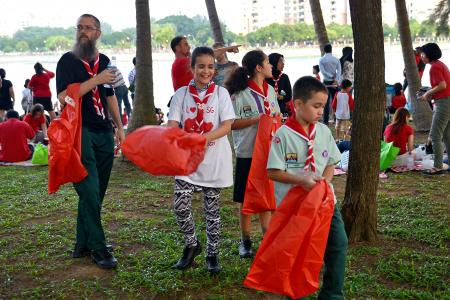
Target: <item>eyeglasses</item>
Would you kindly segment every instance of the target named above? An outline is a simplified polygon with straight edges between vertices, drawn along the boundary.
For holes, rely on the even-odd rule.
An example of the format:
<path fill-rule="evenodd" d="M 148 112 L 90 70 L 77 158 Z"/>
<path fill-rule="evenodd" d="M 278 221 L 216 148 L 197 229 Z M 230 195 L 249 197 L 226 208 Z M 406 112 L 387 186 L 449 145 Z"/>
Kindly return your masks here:
<path fill-rule="evenodd" d="M 95 31 L 99 29 L 97 28 L 92 26 L 86 25 L 87 26 L 82 25 L 78 25 L 74 28 L 78 31 L 83 31 L 81 30 L 90 31 Z"/>

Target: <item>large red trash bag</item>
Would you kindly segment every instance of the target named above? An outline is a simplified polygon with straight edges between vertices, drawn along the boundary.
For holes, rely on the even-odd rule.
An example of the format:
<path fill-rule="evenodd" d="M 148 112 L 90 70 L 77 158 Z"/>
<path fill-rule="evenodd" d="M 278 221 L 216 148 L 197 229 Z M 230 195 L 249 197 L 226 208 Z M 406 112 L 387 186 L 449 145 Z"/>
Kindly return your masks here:
<path fill-rule="evenodd" d="M 80 83 L 68 85 L 66 92 L 67 94 L 65 100 L 66 104 L 61 114 L 61 117 L 53 120 L 48 128 L 49 148 L 49 163 L 48 190 L 49 194 L 57 192 L 60 186 L 66 183 L 72 182 L 77 183 L 83 180 L 88 174 L 81 161 L 81 132 L 82 122 L 81 113 L 82 99 L 79 94 Z"/>
<path fill-rule="evenodd" d="M 266 167 L 272 138 L 274 133 L 281 125 L 281 117 L 271 117 L 267 115 L 262 115 L 259 121 L 257 136 L 256 136 L 251 165 L 247 181 L 242 212 L 244 214 L 252 214 L 261 213 L 267 211 L 273 211 L 276 207 L 274 192 L 274 183 L 268 178 Z"/>
<path fill-rule="evenodd" d="M 145 126 L 136 130 L 127 136 L 123 144 L 121 145 L 122 153 L 135 164 L 147 172 L 153 175 L 179 176 L 184 175 L 188 175 L 196 171 L 199 164 L 203 161 L 205 153 L 205 146 L 206 140 L 204 136 L 194 133 L 188 133 L 178 128 L 159 126 Z"/>
<path fill-rule="evenodd" d="M 334 193 L 324 180 L 316 184 L 309 193 L 299 186 L 293 187 L 288 193 L 276 210 L 249 272 L 244 282 L 247 287 L 288 296 L 295 299 L 309 295 L 317 291 L 319 284 L 319 276 L 322 265 L 334 208 Z"/>

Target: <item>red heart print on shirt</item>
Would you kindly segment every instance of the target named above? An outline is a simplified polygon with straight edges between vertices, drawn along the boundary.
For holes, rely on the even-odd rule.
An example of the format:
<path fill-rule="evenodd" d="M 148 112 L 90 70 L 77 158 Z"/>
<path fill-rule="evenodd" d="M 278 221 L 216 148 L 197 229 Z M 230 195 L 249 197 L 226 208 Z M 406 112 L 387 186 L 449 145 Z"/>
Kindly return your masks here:
<path fill-rule="evenodd" d="M 190 107 L 190 110 L 193 114 L 196 110 L 196 107 Z"/>
<path fill-rule="evenodd" d="M 193 119 L 186 119 L 184 123 L 184 130 L 187 132 L 191 133 L 193 132 L 203 134 L 208 132 L 212 130 L 213 126 L 214 126 L 212 122 L 207 122 L 203 121 L 200 125 L 195 118 L 191 118 Z"/>

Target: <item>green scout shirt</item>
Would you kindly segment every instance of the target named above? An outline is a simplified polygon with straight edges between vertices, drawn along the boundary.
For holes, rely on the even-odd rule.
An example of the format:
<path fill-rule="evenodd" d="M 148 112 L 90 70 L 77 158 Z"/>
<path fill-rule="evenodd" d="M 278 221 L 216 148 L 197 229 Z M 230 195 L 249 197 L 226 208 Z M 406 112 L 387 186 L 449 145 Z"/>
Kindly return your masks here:
<path fill-rule="evenodd" d="M 235 94 L 231 97 L 233 106 L 236 115 L 236 119 L 242 119 L 251 118 L 261 113 L 264 113 L 264 106 L 262 97 L 258 96 L 262 111 L 259 110 L 257 103 L 249 88 L 248 88 Z M 251 158 L 253 153 L 253 149 L 256 137 L 258 126 L 258 124 L 254 124 L 249 127 L 237 130 L 232 130 L 232 135 L 236 157 L 243 158 Z M 272 117 L 275 113 L 280 113 L 280 108 L 277 100 L 277 96 L 273 87 L 269 85 L 268 88 L 268 98 L 270 105 L 271 113 Z"/>
<path fill-rule="evenodd" d="M 306 158 L 308 146 L 306 141 L 298 135 L 299 134 L 284 124 L 276 132 L 272 140 L 267 166 L 267 169 L 278 169 L 292 174 L 303 175 L 307 173 L 303 169 Z M 322 176 L 325 169 L 328 165 L 335 165 L 340 161 L 341 155 L 329 128 L 321 123 L 316 123 L 316 135 L 314 139 L 314 145 L 313 152 L 316 169 L 315 176 Z M 287 193 L 294 185 L 274 181 L 275 195 L 278 206 Z"/>

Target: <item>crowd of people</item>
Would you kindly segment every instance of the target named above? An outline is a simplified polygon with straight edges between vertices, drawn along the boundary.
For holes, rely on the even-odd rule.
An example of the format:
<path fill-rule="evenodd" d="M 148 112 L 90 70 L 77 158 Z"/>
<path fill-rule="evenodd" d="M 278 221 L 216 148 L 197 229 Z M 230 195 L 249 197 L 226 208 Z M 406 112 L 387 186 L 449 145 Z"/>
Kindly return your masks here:
<path fill-rule="evenodd" d="M 188 268 L 203 249 L 197 237 L 191 203 L 194 192 L 203 192 L 206 224 L 206 268 L 212 275 L 221 272 L 219 260 L 220 228 L 220 201 L 222 188 L 234 185 L 233 200 L 239 204 L 240 241 L 238 248 L 240 258 L 252 258 L 254 254 L 251 227 L 251 216 L 242 212 L 259 122 L 262 116 L 281 118 L 284 124 L 273 135 L 267 162 L 267 175 L 274 183 L 276 202 L 278 206 L 292 187 L 298 185 L 309 191 L 321 180 L 332 181 L 335 166 L 341 157 L 337 143 L 348 138 L 354 104 L 352 93 L 354 80 L 352 47 L 344 47 L 341 59 L 332 56 L 332 45 L 324 45 L 325 53 L 313 68 L 313 76 L 305 76 L 296 80 L 292 87 L 288 75 L 284 73 L 285 59 L 281 53 L 267 54 L 260 50 L 251 50 L 244 55 L 241 65 L 228 60 L 227 52 L 238 52 L 239 46 L 226 47 L 222 44 L 215 44 L 212 48 L 203 46 L 195 48 L 191 54 L 187 37 L 177 36 L 170 43 L 175 56 L 171 71 L 174 93 L 170 100 L 167 126 L 181 128 L 187 132 L 202 134 L 206 140 L 206 150 L 204 159 L 195 172 L 186 176 L 176 176 L 173 195 L 173 209 L 185 246 L 174 268 L 181 270 Z M 5 71 L 0 69 L 1 84 L 0 119 L 6 114 L 6 121 L 0 124 L 0 161 L 16 161 L 29 159 L 32 153 L 27 141 L 33 139 L 37 142 L 47 139 L 47 121 L 43 113 L 48 112 L 51 121 L 57 117 L 52 104 L 49 83 L 56 74 L 57 97 L 61 106 L 66 105 L 67 88 L 73 83 L 80 83 L 79 93 L 83 100 L 81 119 L 82 127 L 81 160 L 88 173 L 87 178 L 73 185 L 79 197 L 76 240 L 72 254 L 73 258 L 90 256 L 98 266 L 108 269 L 118 266 L 111 248 L 107 243 L 101 220 L 101 208 L 112 168 L 114 155 L 114 131 L 120 144 L 125 138 L 122 115 L 130 116 L 132 110 L 128 97 L 128 90 L 135 99 L 136 68 L 129 73 L 129 88 L 120 72 L 107 67 L 111 59 L 98 51 L 96 43 L 101 35 L 100 21 L 94 15 L 84 14 L 77 20 L 75 47 L 60 58 L 55 73 L 47 70 L 39 63 L 34 64 L 35 74 L 24 86 L 32 92 L 24 92 L 26 114 L 22 122 L 13 107 L 15 99 L 11 82 L 7 80 Z M 432 88 L 421 97 L 425 100 L 434 99 L 435 108 L 430 136 L 435 156 L 434 167 L 424 173 L 428 175 L 443 174 L 443 141 L 448 153 L 450 140 L 450 71 L 440 60 L 441 52 L 437 44 L 429 43 L 420 48 L 422 63 L 431 64 L 430 76 Z M 320 296 L 324 299 L 342 299 L 347 243 L 343 220 L 336 206 L 333 214 L 324 259 L 325 266 Z M 412 151 L 414 146 L 414 130 L 408 123 L 409 116 L 401 84 L 396 84 L 394 101 L 389 109 L 395 116 L 384 132 L 384 139 L 400 148 L 400 154 Z M 266 211 L 258 214 L 263 235 L 268 229 L 272 212 Z M 231 133 L 235 156 L 235 174 L 233 179 L 232 147 L 226 135 Z M 334 137 L 328 125 L 333 122 L 337 131 Z M 161 111 L 157 109 L 158 120 L 164 120 Z M 122 113 L 122 101 L 126 109 Z M 30 108 L 30 94 L 33 104 Z"/>

